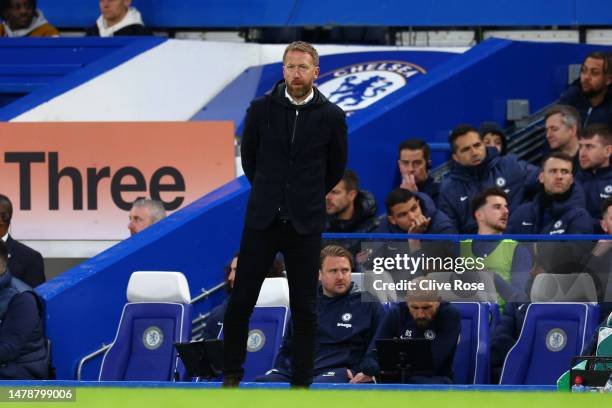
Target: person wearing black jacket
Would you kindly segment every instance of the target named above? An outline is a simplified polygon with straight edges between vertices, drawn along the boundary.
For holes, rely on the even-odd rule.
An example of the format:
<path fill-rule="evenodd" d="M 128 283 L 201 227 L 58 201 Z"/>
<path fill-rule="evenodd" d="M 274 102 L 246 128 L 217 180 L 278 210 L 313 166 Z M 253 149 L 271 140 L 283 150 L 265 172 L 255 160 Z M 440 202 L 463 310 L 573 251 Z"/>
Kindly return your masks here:
<path fill-rule="evenodd" d="M 120 36 L 148 36 L 153 35 L 151 31 L 145 27 L 140 13 L 137 9 L 131 6 L 132 0 L 100 0 L 99 4 L 101 13 L 94 26 L 90 27 L 86 32 L 87 36 L 109 37 Z"/>
<path fill-rule="evenodd" d="M 13 277 L 8 266 L 8 253 L 5 244 L 0 241 L 0 380 L 40 380 L 49 378 L 49 364 L 44 333 L 42 306 L 42 302 L 30 287 L 20 280 Z"/>
<path fill-rule="evenodd" d="M 326 196 L 326 210 L 328 217 L 327 222 L 326 232 L 337 233 L 365 233 L 373 231 L 378 225 L 376 216 L 377 206 L 376 201 L 372 193 L 364 190 L 360 190 L 358 177 L 356 173 L 347 168 L 342 179 Z"/>
<path fill-rule="evenodd" d="M 599 52 L 593 52 L 586 56 L 581 67 L 580 78 L 570 85 L 568 88 L 561 96 L 558 103 L 572 106 L 576 108 L 582 120 L 582 128 L 590 124 L 601 123 L 612 125 L 612 93 L 610 89 L 612 81 L 612 70 L 610 64 L 610 56 L 605 53 Z"/>
<path fill-rule="evenodd" d="M 414 289 L 407 290 L 406 301 L 392 305 L 386 314 L 376 334 L 375 339 L 366 356 L 362 365 L 367 372 L 373 373 L 376 377 L 380 377 L 380 368 L 376 356 L 375 341 L 379 339 L 425 339 L 431 341 L 432 366 L 428 374 L 408 376 L 405 383 L 432 384 L 440 383 L 448 384 L 453 382 L 453 372 L 452 367 L 461 327 L 461 317 L 459 311 L 449 303 L 441 301 L 435 290 L 430 289 L 432 280 L 426 277 L 419 277 L 411 281 L 414 285 Z"/>
<path fill-rule="evenodd" d="M 580 169 L 576 174 L 575 178 L 577 183 L 581 185 L 585 193 L 586 201 L 586 208 L 593 219 L 594 223 L 594 231 L 597 233 L 603 233 L 599 223 L 602 218 L 601 208 L 604 201 L 612 196 L 612 168 L 610 165 L 610 158 L 612 155 L 612 128 L 604 124 L 594 124 L 589 126 L 583 131 L 579 137 L 580 148 L 579 153 Z"/>
<path fill-rule="evenodd" d="M 248 323 L 264 278 L 277 252 L 283 253 L 289 282 L 292 326 L 295 338 L 291 351 L 293 386 L 307 387 L 312 383 L 316 322 L 316 293 L 321 237 L 326 221 L 325 196 L 340 180 L 345 169 L 347 158 L 347 130 L 344 112 L 324 97 L 313 85 L 319 73 L 317 52 L 311 45 L 303 42 L 295 42 L 288 45 L 283 56 L 284 82 L 279 82 L 271 93 L 252 102 L 247 112 L 241 146 L 242 168 L 252 187 L 248 201 L 235 282 L 224 320 L 224 387 L 237 387 L 244 373 L 242 366 L 245 360 Z"/>
<path fill-rule="evenodd" d="M 366 233 L 374 231 L 378 226 L 378 220 L 376 216 L 377 204 L 374 195 L 368 191 L 359 189 L 359 180 L 357 174 L 348 168 L 344 174 L 342 179 L 326 196 L 326 205 L 327 219 L 326 232 L 333 233 Z M 357 239 L 342 239 L 335 241 L 348 249 L 353 255 L 357 255 L 361 249 L 361 240 Z"/>
<path fill-rule="evenodd" d="M 31 287 L 35 287 L 45 282 L 44 267 L 43 259 L 40 253 L 12 238 L 9 231 L 13 213 L 13 209 L 11 201 L 6 195 L 0 194 L 0 237 L 5 244 L 9 255 L 8 266 L 13 276 L 22 281 Z"/>

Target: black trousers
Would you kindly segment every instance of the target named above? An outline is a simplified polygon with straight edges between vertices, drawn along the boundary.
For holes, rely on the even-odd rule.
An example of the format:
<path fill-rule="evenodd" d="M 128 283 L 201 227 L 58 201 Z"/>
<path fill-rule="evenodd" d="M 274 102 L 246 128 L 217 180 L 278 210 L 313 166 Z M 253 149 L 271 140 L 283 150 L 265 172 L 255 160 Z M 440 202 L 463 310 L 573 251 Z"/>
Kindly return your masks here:
<path fill-rule="evenodd" d="M 299 235 L 289 221 L 275 220 L 271 226 L 265 230 L 255 230 L 245 226 L 242 236 L 235 280 L 224 319 L 224 375 L 242 378 L 244 372 L 242 366 L 245 360 L 249 320 L 257 300 L 262 284 L 278 251 L 284 255 L 290 294 L 291 323 L 293 332 L 291 348 L 292 385 L 307 386 L 312 383 L 317 319 L 316 314 L 316 293 L 321 245 L 321 234 Z"/>

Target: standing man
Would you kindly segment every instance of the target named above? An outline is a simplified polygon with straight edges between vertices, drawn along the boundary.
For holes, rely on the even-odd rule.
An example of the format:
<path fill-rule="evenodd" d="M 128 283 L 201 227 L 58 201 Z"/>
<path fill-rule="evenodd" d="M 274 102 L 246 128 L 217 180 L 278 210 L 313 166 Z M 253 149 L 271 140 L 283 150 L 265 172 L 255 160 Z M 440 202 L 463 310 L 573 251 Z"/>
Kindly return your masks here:
<path fill-rule="evenodd" d="M 237 387 L 243 375 L 249 320 L 265 276 L 277 252 L 283 252 L 290 289 L 291 326 L 294 337 L 290 354 L 293 386 L 308 387 L 312 382 L 316 324 L 316 293 L 322 233 L 326 222 L 325 196 L 342 178 L 347 158 L 347 130 L 344 112 L 324 97 L 313 85 L 319 73 L 319 59 L 317 51 L 310 44 L 298 41 L 288 45 L 283 56 L 283 69 L 284 81 L 280 81 L 270 93 L 253 101 L 247 112 L 241 147 L 242 164 L 245 174 L 252 186 L 248 202 L 235 282 L 224 320 L 224 387 Z"/>
<path fill-rule="evenodd" d="M 5 244 L 8 252 L 8 267 L 11 272 L 12 276 L 24 282 L 29 286 L 33 288 L 45 282 L 44 267 L 43 259 L 40 253 L 35 250 L 12 238 L 9 233 L 13 212 L 13 207 L 11 201 L 7 196 L 0 194 L 0 237 Z"/>

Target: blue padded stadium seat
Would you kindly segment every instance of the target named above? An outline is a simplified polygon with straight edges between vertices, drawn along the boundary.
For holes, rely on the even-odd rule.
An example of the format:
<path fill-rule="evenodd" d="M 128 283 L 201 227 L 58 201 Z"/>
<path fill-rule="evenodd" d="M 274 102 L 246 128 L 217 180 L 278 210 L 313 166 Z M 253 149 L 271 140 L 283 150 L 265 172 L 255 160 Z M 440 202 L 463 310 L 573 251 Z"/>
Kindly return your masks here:
<path fill-rule="evenodd" d="M 184 275 L 179 272 L 134 272 L 130 278 L 127 291 L 128 303 L 124 306 L 115 339 L 103 359 L 99 377 L 99 381 L 172 381 L 177 377 L 183 380 L 185 372 L 172 342 L 186 342 L 190 341 L 192 309 L 188 284 Z"/>
<path fill-rule="evenodd" d="M 556 384 L 557 379 L 569 368 L 572 357 L 580 355 L 587 344 L 598 324 L 599 306 L 595 304 L 579 303 L 531 303 L 528 307 L 519 338 L 506 357 L 501 375 L 500 384 L 526 385 L 551 385 Z"/>
<path fill-rule="evenodd" d="M 490 375 L 489 372 L 489 355 L 490 333 L 489 319 L 490 307 L 489 303 L 485 302 L 481 303 L 475 302 L 453 302 L 452 305 L 458 309 L 461 315 L 461 331 L 453 363 L 454 381 L 458 384 L 488 384 Z"/>
<path fill-rule="evenodd" d="M 272 368 L 284 334 L 289 316 L 289 290 L 286 278 L 266 278 L 263 283 L 256 306 L 250 319 L 247 343 L 247 355 L 244 367 L 244 374 L 243 381 L 251 381 L 256 377 L 264 374 Z M 218 337 L 223 339 L 223 329 Z"/>
<path fill-rule="evenodd" d="M 495 302 L 488 302 L 488 304 L 490 309 L 489 320 L 490 332 L 492 333 L 499 322 L 501 318 L 501 314 L 500 307 L 499 303 Z"/>

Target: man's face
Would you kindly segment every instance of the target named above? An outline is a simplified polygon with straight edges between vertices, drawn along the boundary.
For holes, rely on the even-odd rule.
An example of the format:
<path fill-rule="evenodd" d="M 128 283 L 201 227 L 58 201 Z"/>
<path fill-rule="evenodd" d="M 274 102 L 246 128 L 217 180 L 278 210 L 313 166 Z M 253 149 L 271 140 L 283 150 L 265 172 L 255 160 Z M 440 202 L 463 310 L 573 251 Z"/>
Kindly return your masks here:
<path fill-rule="evenodd" d="M 8 219 L 8 209 L 9 209 L 8 205 L 4 203 L 0 203 L 0 238 L 7 234 L 9 229 L 9 224 L 7 224 L 4 220 L 5 218 Z"/>
<path fill-rule="evenodd" d="M 506 199 L 500 196 L 488 196 L 485 204 L 475 212 L 476 218 L 479 224 L 481 223 L 501 233 L 507 228 L 509 213 L 508 205 Z"/>
<path fill-rule="evenodd" d="M 475 166 L 483 162 L 486 156 L 486 148 L 478 133 L 473 131 L 471 131 L 459 137 L 455 140 L 455 150 L 452 156 L 456 162 L 463 166 Z"/>
<path fill-rule="evenodd" d="M 570 188 L 573 182 L 572 167 L 572 163 L 567 161 L 555 158 L 547 160 L 544 167 L 539 175 L 539 180 L 548 194 L 561 194 L 567 192 Z"/>
<path fill-rule="evenodd" d="M 501 153 L 503 145 L 502 142 L 502 138 L 500 135 L 492 133 L 487 133 L 483 138 L 483 143 L 484 143 L 486 147 L 494 147 Z"/>
<path fill-rule="evenodd" d="M 100 0 L 99 3 L 101 13 L 106 20 L 113 21 L 118 21 L 122 19 L 127 12 L 131 4 L 131 0 Z"/>
<path fill-rule="evenodd" d="M 407 232 L 413 225 L 416 220 L 423 215 L 421 209 L 420 202 L 414 197 L 403 203 L 396 204 L 391 208 L 391 212 L 388 216 L 388 221 L 392 224 L 398 226 L 403 231 Z"/>
<path fill-rule="evenodd" d="M 421 329 L 425 329 L 429 327 L 434 319 L 437 313 L 439 306 L 439 302 L 407 301 L 408 308 L 411 315 L 417 327 Z"/>
<path fill-rule="evenodd" d="M 579 159 L 581 168 L 587 170 L 597 169 L 603 167 L 607 167 L 609 164 L 609 159 L 612 153 L 612 145 L 604 146 L 600 135 L 596 135 L 589 139 L 580 139 L 579 142 L 580 147 L 579 152 Z"/>
<path fill-rule="evenodd" d="M 563 122 L 561 114 L 557 113 L 548 117 L 545 122 L 546 136 L 549 146 L 553 150 L 563 149 L 572 139 L 576 137 L 576 125 L 570 126 L 566 126 Z"/>
<path fill-rule="evenodd" d="M 597 95 L 605 91 L 610 82 L 610 78 L 604 71 L 604 59 L 587 58 L 584 62 L 581 68 L 580 81 L 583 93 L 588 97 Z"/>
<path fill-rule="evenodd" d="M 602 215 L 601 226 L 603 230 L 606 234 L 612 234 L 612 206 L 609 206 L 606 211 Z"/>
<path fill-rule="evenodd" d="M 346 186 L 344 180 L 342 180 L 325 196 L 326 202 L 326 211 L 328 215 L 339 215 L 346 211 L 354 201 L 357 194 L 356 190 L 347 191 Z"/>
<path fill-rule="evenodd" d="M 129 215 L 129 221 L 128 228 L 130 232 L 130 235 L 135 235 L 154 223 L 153 219 L 148 208 L 141 206 L 135 206 L 130 210 Z"/>
<path fill-rule="evenodd" d="M 403 178 L 409 175 L 414 176 L 416 182 L 421 183 L 425 182 L 428 176 L 427 164 L 428 164 L 424 157 L 424 153 L 422 149 L 412 150 L 404 149 L 400 151 L 400 156 L 398 163 L 399 170 Z"/>
<path fill-rule="evenodd" d="M 10 4 L 3 17 L 6 21 L 11 29 L 12 30 L 16 30 L 25 28 L 29 26 L 33 19 L 35 10 L 29 0 L 10 0 Z"/>
<path fill-rule="evenodd" d="M 288 93 L 294 98 L 300 100 L 304 99 L 310 92 L 313 87 L 314 81 L 318 76 L 320 68 L 315 66 L 311 55 L 301 51 L 294 50 L 287 53 L 284 60 L 283 73 L 284 78 L 287 88 Z"/>
<path fill-rule="evenodd" d="M 327 297 L 333 297 L 341 295 L 345 293 L 349 290 L 351 282 L 351 268 L 349 260 L 345 257 L 327 256 L 324 260 L 321 268 L 319 272 L 319 280 L 321 281 L 323 292 Z"/>
<path fill-rule="evenodd" d="M 230 289 L 233 288 L 234 284 L 237 266 L 238 258 L 234 257 L 231 262 L 230 265 L 230 271 L 227 278 L 227 284 L 229 285 Z"/>

